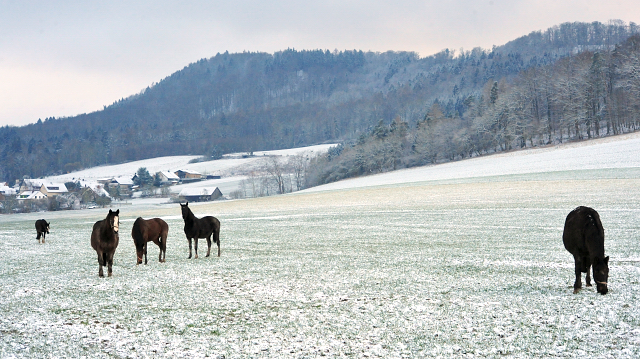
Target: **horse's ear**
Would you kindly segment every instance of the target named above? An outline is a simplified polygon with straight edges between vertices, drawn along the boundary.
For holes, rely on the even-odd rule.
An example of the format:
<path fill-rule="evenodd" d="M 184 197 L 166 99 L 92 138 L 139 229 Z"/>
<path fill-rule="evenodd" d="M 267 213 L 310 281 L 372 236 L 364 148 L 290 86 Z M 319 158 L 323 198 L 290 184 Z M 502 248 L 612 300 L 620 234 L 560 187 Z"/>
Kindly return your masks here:
<path fill-rule="evenodd" d="M 188 206 L 188 200 L 185 205 L 186 206 Z"/>
<path fill-rule="evenodd" d="M 604 258 L 604 263 L 608 265 L 609 260 L 609 256 L 608 256 Z"/>
<path fill-rule="evenodd" d="M 111 209 L 109 210 L 109 214 L 112 214 L 113 213 Z"/>
<path fill-rule="evenodd" d="M 117 212 L 113 212 L 117 215 L 119 215 L 119 210 L 119 209 L 115 211 Z"/>

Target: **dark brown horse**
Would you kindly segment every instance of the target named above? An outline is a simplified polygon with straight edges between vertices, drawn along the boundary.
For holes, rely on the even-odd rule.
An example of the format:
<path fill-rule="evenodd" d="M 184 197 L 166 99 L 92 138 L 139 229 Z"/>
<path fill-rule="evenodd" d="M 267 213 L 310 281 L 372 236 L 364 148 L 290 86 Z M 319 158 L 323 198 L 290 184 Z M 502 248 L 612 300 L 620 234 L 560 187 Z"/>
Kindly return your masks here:
<path fill-rule="evenodd" d="M 607 282 L 609 270 L 608 266 L 609 256 L 605 257 L 604 242 L 604 230 L 598 213 L 592 208 L 580 206 L 568 214 L 565 223 L 563 235 L 563 240 L 565 248 L 573 255 L 575 263 L 575 273 L 574 294 L 579 292 L 582 287 L 581 280 L 581 273 L 586 273 L 586 286 L 591 286 L 590 267 L 593 266 L 593 277 L 597 287 L 597 292 L 603 295 L 608 292 Z"/>
<path fill-rule="evenodd" d="M 166 258 L 166 243 L 168 232 L 168 226 L 166 222 L 159 218 L 153 218 L 148 220 L 138 217 L 134 223 L 131 234 L 135 244 L 137 253 L 137 264 L 141 264 L 143 253 L 145 265 L 147 264 L 147 243 L 151 241 L 158 245 L 160 251 L 159 256 L 159 262 L 165 262 Z"/>
<path fill-rule="evenodd" d="M 40 219 L 35 222 L 35 226 L 37 233 L 37 238 L 36 238 L 39 242 L 40 244 L 40 238 L 43 238 L 42 239 L 41 243 L 45 243 L 45 238 L 47 233 L 49 235 L 50 223 L 43 219 Z"/>
<path fill-rule="evenodd" d="M 119 210 L 114 211 L 110 210 L 107 216 L 104 220 L 97 221 L 94 225 L 91 237 L 91 245 L 97 253 L 99 266 L 99 276 L 104 277 L 102 266 L 108 265 L 108 276 L 112 276 L 112 267 L 114 254 L 119 242 Z"/>
<path fill-rule="evenodd" d="M 211 240 L 212 235 L 214 241 L 217 245 L 218 249 L 218 258 L 220 255 L 220 240 L 219 236 L 220 232 L 220 223 L 218 219 L 212 216 L 207 216 L 200 218 L 195 217 L 195 216 L 190 209 L 187 202 L 186 204 L 180 204 L 181 206 L 182 216 L 185 222 L 184 229 L 185 234 L 189 242 L 189 254 L 188 259 L 192 258 L 192 239 L 195 239 L 195 258 L 198 259 L 198 238 L 207 238 L 208 249 L 206 257 L 210 256 Z"/>

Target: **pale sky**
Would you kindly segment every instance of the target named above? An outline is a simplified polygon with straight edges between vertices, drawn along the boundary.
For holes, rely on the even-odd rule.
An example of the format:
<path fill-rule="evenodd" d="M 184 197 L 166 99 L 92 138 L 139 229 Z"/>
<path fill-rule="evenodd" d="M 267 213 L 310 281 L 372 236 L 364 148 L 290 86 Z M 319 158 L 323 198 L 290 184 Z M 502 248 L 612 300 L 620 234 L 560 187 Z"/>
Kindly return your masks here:
<path fill-rule="evenodd" d="M 318 1 L 296 0 L 242 0 L 226 1 L 210 0 L 70 1 L 0 0 L 0 126 L 34 123 L 40 118 L 69 116 L 97 111 L 119 99 L 128 97 L 195 61 L 225 52 L 259 51 L 271 53 L 289 48 L 300 50 L 311 49 L 378 51 L 414 51 L 425 57 L 446 48 L 455 50 L 479 47 L 488 49 L 527 34 L 566 22 L 607 22 L 612 19 L 640 23 L 640 2 L 636 0 L 392 0 L 330 0 Z"/>

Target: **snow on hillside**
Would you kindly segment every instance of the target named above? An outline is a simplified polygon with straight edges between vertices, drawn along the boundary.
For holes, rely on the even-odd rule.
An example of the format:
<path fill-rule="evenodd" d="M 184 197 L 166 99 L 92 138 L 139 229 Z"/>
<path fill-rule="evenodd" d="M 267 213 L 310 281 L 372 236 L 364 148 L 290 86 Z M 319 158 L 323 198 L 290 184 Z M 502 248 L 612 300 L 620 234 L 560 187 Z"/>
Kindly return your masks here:
<path fill-rule="evenodd" d="M 550 147 L 530 149 L 474 158 L 466 160 L 435 165 L 408 169 L 345 180 L 316 187 L 304 191 L 309 192 L 374 186 L 437 180 L 535 173 L 574 170 L 640 167 L 640 132 L 630 134 L 572 143 Z"/>
<path fill-rule="evenodd" d="M 246 153 L 238 153 L 225 155 L 222 159 L 204 162 L 188 163 L 202 156 L 169 156 L 142 160 L 121 164 L 95 167 L 62 175 L 46 177 L 46 180 L 57 182 L 81 181 L 85 183 L 97 182 L 98 179 L 125 177 L 131 178 L 140 167 L 144 167 L 152 174 L 161 171 L 170 171 L 185 170 L 194 171 L 204 174 L 219 175 L 223 177 L 218 180 L 201 181 L 172 187 L 172 192 L 178 192 L 187 187 L 197 187 L 218 186 L 224 194 L 237 189 L 240 181 L 244 178 L 243 174 L 255 167 L 260 165 L 261 160 L 266 156 L 290 156 L 300 154 L 314 156 L 325 152 L 336 144 L 325 144 L 291 149 L 267 151 L 257 151 L 249 158 Z"/>

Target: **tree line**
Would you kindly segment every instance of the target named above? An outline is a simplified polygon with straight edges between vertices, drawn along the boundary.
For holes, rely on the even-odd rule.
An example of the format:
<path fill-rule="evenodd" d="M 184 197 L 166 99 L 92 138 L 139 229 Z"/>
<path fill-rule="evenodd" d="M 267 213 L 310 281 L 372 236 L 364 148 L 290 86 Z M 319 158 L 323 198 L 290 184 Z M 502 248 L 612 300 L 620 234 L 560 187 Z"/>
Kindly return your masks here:
<path fill-rule="evenodd" d="M 486 106 L 492 86 L 497 82 L 497 109 L 510 97 L 504 91 L 522 71 L 532 71 L 531 76 L 542 82 L 537 71 L 566 58 L 575 60 L 582 52 L 606 54 L 638 30 L 636 25 L 613 21 L 609 23 L 568 23 L 530 34 L 493 49 L 448 50 L 423 58 L 412 52 L 392 52 L 378 53 L 355 50 L 341 51 L 289 49 L 272 54 L 247 52 L 234 54 L 224 53 L 191 64 L 136 94 L 118 101 L 97 112 L 64 118 L 46 118 L 28 126 L 0 128 L 0 180 L 12 182 L 25 176 L 35 178 L 97 166 L 168 155 L 200 155 L 215 158 L 224 153 L 289 148 L 326 142 L 353 143 L 382 122 L 388 126 L 399 119 L 413 129 L 420 123 L 434 135 L 445 128 L 459 128 L 437 116 L 467 121 L 470 117 L 483 118 L 496 106 Z M 550 103 L 542 88 L 536 87 L 537 116 L 541 118 L 546 105 L 550 111 L 559 111 L 555 98 Z M 501 146 L 511 146 L 510 138 L 516 125 L 501 122 L 493 127 L 507 126 L 510 131 L 495 130 L 494 136 L 505 136 Z M 474 147 L 452 150 L 456 155 L 487 151 L 486 135 Z M 553 122 L 549 126 L 552 135 L 567 127 Z M 446 136 L 464 137 L 462 133 L 447 132 Z M 425 114 L 431 112 L 430 119 L 426 123 Z M 437 103 L 438 111 L 431 108 Z"/>
<path fill-rule="evenodd" d="M 504 79 L 488 81 L 480 92 L 463 98 L 461 109 L 447 114 L 437 100 L 414 126 L 398 115 L 389 125 L 381 121 L 351 144 L 336 147 L 325 156 L 314 159 L 307 176 L 308 187 L 345 178 L 427 164 L 432 164 L 516 149 L 557 144 L 565 142 L 620 134 L 640 130 L 640 35 L 635 35 L 610 50 L 606 48 L 596 52 L 586 51 L 563 58 L 550 65 L 530 67 L 508 81 Z"/>

